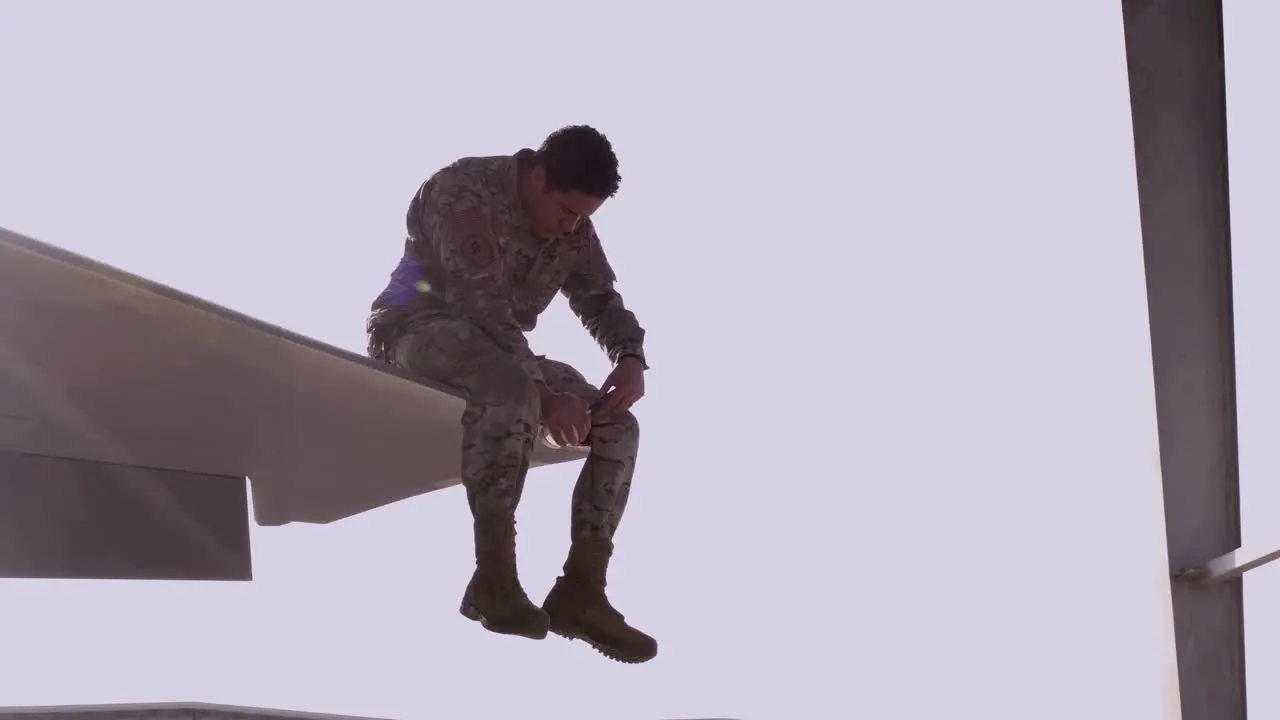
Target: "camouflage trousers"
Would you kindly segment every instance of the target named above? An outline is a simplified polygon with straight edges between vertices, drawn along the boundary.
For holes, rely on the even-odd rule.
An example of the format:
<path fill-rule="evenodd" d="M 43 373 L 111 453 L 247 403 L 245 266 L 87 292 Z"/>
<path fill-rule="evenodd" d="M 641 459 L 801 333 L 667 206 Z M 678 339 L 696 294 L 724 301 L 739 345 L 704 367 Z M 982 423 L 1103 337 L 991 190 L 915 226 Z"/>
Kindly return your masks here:
<path fill-rule="evenodd" d="M 490 514 L 513 514 L 520 501 L 534 446 L 541 434 L 541 405 L 536 384 L 521 367 L 519 362 L 470 321 L 450 317 L 417 323 L 390 346 L 387 359 L 399 367 L 461 391 L 468 401 L 462 418 L 463 430 L 461 477 L 473 515 Z M 624 412 L 593 420 L 590 450 L 572 493 L 571 538 L 613 538 L 627 504 L 638 451 L 639 425 L 632 413 Z M 538 356 L 539 368 L 550 390 L 575 394 L 590 404 L 600 397 L 600 390 L 570 365 Z"/>

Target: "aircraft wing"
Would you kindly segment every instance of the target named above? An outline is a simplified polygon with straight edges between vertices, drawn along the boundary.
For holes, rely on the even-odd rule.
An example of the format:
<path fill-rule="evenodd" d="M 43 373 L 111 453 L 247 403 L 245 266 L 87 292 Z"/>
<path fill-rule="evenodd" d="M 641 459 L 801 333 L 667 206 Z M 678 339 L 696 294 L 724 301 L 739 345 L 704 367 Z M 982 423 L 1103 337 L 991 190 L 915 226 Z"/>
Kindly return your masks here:
<path fill-rule="evenodd" d="M 142 483 L 167 504 L 210 505 L 177 486 L 183 482 L 208 485 L 215 478 L 249 479 L 258 524 L 326 523 L 459 483 L 462 401 L 456 394 L 359 355 L 320 343 L 61 249 L 0 229 L 0 467 L 10 464 L 0 476 L 0 506 L 16 481 L 36 507 L 42 490 L 23 476 L 60 477 L 65 484 L 95 476 L 101 482 Z M 579 460 L 585 452 L 538 447 L 533 466 Z M 32 471 L 31 463 L 55 463 L 57 470 Z"/>

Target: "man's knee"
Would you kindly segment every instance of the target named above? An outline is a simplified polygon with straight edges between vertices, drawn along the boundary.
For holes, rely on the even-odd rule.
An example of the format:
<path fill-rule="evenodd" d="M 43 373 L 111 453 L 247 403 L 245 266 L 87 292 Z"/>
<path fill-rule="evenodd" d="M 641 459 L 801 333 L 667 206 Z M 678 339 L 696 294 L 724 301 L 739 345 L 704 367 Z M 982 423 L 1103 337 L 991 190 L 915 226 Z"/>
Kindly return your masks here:
<path fill-rule="evenodd" d="M 483 420 L 508 425 L 515 423 L 528 426 L 529 433 L 540 423 L 540 398 L 537 385 L 524 371 L 515 360 L 489 362 L 478 368 L 475 382 L 468 399 L 468 407 L 463 419 L 465 425 Z"/>
<path fill-rule="evenodd" d="M 640 429 L 638 419 L 629 411 L 621 411 L 593 420 L 592 431 L 593 444 L 598 443 L 612 447 L 629 449 L 632 453 L 637 448 L 639 443 Z"/>
<path fill-rule="evenodd" d="M 599 388 L 591 383 L 574 367 L 566 363 L 542 357 L 539 363 L 543 375 L 549 387 L 558 392 L 565 392 L 579 397 L 589 403 L 595 402 L 600 396 Z"/>

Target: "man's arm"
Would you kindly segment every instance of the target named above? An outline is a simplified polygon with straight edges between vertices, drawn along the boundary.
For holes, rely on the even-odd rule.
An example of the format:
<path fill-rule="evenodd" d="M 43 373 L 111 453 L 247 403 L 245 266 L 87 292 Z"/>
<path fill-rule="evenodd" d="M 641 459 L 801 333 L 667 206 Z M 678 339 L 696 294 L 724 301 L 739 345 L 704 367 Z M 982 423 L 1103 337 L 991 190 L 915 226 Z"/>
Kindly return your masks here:
<path fill-rule="evenodd" d="M 444 300 L 449 306 L 474 323 L 502 349 L 512 354 L 529 376 L 543 388 L 545 383 L 536 360 L 522 331 L 511 315 L 508 292 L 504 285 L 505 253 L 495 239 L 490 215 L 491 201 L 482 188 L 444 176 L 437 178 L 422 199 L 421 218 L 422 235 L 439 259 L 447 277 L 444 290 Z"/>
<path fill-rule="evenodd" d="M 622 297 L 615 288 L 616 277 L 608 261 L 594 229 L 589 226 L 585 229 L 587 241 L 563 286 L 562 292 L 587 331 L 606 352 L 614 365 L 625 356 L 635 357 L 648 370 L 643 346 L 645 331 L 639 324 L 634 314 L 625 307 Z"/>

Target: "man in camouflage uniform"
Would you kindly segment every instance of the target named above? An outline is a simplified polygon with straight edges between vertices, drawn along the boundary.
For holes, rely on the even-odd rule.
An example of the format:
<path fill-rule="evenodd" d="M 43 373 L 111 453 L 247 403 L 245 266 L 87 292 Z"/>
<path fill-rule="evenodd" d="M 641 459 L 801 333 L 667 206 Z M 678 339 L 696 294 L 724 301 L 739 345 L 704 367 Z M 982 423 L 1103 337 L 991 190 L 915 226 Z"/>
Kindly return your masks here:
<path fill-rule="evenodd" d="M 408 207 L 405 252 L 385 291 L 375 300 L 368 326 L 370 355 L 457 389 L 465 396 L 461 473 L 474 521 L 476 570 L 462 598 L 461 613 L 492 631 L 541 639 L 551 630 L 565 637 L 582 639 L 616 661 L 645 662 L 657 654 L 656 640 L 628 625 L 603 592 L 613 537 L 627 503 L 640 433 L 629 407 L 644 394 L 644 331 L 614 288 L 615 278 L 589 216 L 620 187 L 617 159 L 608 140 L 593 128 L 573 125 L 554 132 L 536 152 L 527 148 L 508 156 L 462 158 L 425 181 Z M 570 550 L 562 572 L 540 609 L 531 603 L 517 578 L 514 519 L 535 443 L 543 427 L 561 444 L 587 444 L 591 447 L 573 493 Z M 533 354 L 525 337 L 557 292 L 564 292 L 574 313 L 609 355 L 615 369 L 598 389 L 571 366 Z"/>

